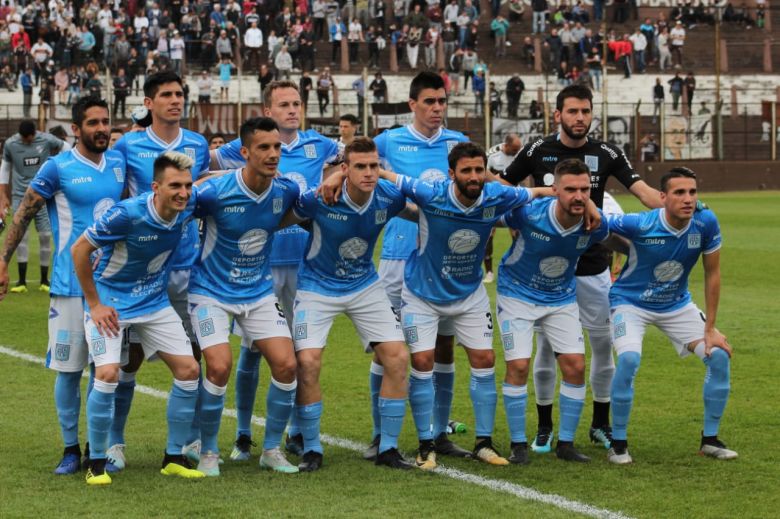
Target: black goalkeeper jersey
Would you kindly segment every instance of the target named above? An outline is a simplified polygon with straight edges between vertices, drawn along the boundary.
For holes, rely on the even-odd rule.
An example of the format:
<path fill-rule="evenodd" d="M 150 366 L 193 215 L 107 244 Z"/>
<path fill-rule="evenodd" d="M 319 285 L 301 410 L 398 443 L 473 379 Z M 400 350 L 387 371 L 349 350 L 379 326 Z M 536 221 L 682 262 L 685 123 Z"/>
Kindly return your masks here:
<path fill-rule="evenodd" d="M 499 177 L 514 185 L 518 184 L 529 176 L 533 178 L 535 187 L 552 186 L 554 179 L 553 173 L 557 163 L 562 160 L 574 158 L 581 160 L 588 166 L 591 172 L 591 199 L 601 209 L 608 178 L 612 175 L 627 188 L 641 179 L 633 169 L 624 152 L 614 145 L 590 138 L 582 147 L 570 148 L 561 143 L 557 133 L 540 139 L 523 147 L 510 165 Z M 594 244 L 580 257 L 575 275 L 584 276 L 599 274 L 609 267 L 609 251 L 600 244 Z"/>

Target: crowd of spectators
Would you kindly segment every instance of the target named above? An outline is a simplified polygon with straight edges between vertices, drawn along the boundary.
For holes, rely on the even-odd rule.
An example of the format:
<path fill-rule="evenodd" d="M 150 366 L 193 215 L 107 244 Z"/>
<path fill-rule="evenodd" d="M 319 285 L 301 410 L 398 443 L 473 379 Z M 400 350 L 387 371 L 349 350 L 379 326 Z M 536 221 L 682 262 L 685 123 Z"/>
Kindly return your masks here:
<path fill-rule="evenodd" d="M 31 100 L 34 84 L 47 87 L 40 90 L 40 103 L 71 103 L 85 91 L 98 92 L 111 85 L 116 108 L 124 115 L 126 98 L 141 89 L 144 75 L 167 67 L 180 74 L 192 74 L 197 84 L 199 102 L 211 101 L 211 89 L 218 85 L 220 99 L 228 99 L 230 80 L 238 69 L 257 76 L 260 84 L 306 71 L 323 113 L 330 102 L 330 68 L 339 63 L 344 39 L 349 62 L 378 71 L 389 48 L 395 47 L 401 70 L 438 69 L 443 63 L 452 94 L 471 92 L 480 108 L 486 95 L 510 115 L 517 112 L 517 85 L 485 85 L 486 62 L 502 60 L 513 43 L 520 47 L 521 64 L 532 70 L 540 48 L 543 70 L 564 85 L 580 82 L 599 91 L 604 67 L 616 66 L 627 76 L 653 68 L 660 71 L 685 66 L 684 50 L 687 32 L 701 24 L 715 24 L 716 18 L 748 28 L 764 26 L 766 0 L 750 8 L 743 2 L 736 7 L 730 2 L 722 9 L 689 2 L 639 23 L 636 0 L 616 0 L 610 10 L 613 23 L 622 24 L 619 31 L 600 32 L 599 22 L 605 14 L 603 0 L 587 5 L 581 0 L 550 3 L 546 0 L 530 0 L 530 32 L 523 0 L 437 0 L 38 0 L 28 1 L 0 0 L 0 88 L 19 89 Z M 318 42 L 330 42 L 330 52 L 315 58 Z M 104 69 L 111 69 L 114 84 L 105 86 L 101 80 Z"/>

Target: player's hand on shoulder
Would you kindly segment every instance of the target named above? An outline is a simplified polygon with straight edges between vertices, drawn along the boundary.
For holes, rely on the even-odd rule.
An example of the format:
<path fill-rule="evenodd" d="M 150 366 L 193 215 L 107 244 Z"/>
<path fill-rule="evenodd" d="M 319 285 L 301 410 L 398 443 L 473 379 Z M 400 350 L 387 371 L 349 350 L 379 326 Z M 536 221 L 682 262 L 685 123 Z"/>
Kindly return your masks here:
<path fill-rule="evenodd" d="M 337 173 L 330 176 L 323 181 L 317 189 L 318 196 L 328 205 L 334 205 L 339 199 L 341 195 L 342 187 L 345 176 L 346 175 Z"/>
<path fill-rule="evenodd" d="M 586 211 L 584 217 L 585 231 L 589 233 L 597 229 L 601 226 L 602 220 L 602 215 L 595 203 L 592 200 L 588 199 L 586 205 Z"/>
<path fill-rule="evenodd" d="M 705 331 L 705 354 L 708 358 L 712 353 L 712 349 L 716 347 L 723 349 L 731 358 L 732 354 L 732 349 L 725 336 L 717 328 L 709 331 Z"/>
<path fill-rule="evenodd" d="M 118 315 L 115 308 L 101 304 L 98 304 L 91 308 L 90 309 L 90 317 L 94 323 L 101 335 L 109 337 L 116 337 L 119 331 Z"/>

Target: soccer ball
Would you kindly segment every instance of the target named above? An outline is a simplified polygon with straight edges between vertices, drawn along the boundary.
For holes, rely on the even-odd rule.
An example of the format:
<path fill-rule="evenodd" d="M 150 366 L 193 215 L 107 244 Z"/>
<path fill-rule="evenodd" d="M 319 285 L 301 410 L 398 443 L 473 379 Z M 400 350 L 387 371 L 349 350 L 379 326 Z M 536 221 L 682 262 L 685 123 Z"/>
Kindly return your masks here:
<path fill-rule="evenodd" d="M 566 271 L 569 265 L 569 261 L 565 257 L 554 256 L 552 257 L 547 257 L 540 261 L 539 265 L 539 269 L 542 274 L 543 275 L 548 278 L 556 278 L 562 276 Z"/>
<path fill-rule="evenodd" d="M 478 233 L 469 229 L 461 229 L 452 233 L 448 239 L 448 246 L 453 253 L 458 254 L 467 254 L 473 251 L 480 244 L 480 237 Z"/>

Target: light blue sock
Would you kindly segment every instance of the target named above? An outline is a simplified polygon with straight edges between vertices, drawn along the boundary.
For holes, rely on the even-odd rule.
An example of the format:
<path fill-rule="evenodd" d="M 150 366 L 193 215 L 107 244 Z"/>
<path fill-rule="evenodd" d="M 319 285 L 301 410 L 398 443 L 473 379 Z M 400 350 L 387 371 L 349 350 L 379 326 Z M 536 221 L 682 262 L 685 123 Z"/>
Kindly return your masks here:
<path fill-rule="evenodd" d="M 198 400 L 198 380 L 182 381 L 174 379 L 173 385 L 168 399 L 167 412 L 168 434 L 166 453 L 172 455 L 180 455 L 190 432 Z"/>
<path fill-rule="evenodd" d="M 266 416 L 265 435 L 263 445 L 263 449 L 267 450 L 279 447 L 286 426 L 290 417 L 293 413 L 295 402 L 297 383 L 295 380 L 290 383 L 281 383 L 271 378 L 266 401 Z"/>
<path fill-rule="evenodd" d="M 201 417 L 200 419 L 201 411 L 201 397 L 203 378 L 203 372 L 201 368 L 199 371 L 197 400 L 195 408 L 195 413 L 189 430 L 187 436 L 186 444 L 190 444 L 197 440 L 201 440 Z"/>
<path fill-rule="evenodd" d="M 87 397 L 88 397 L 94 386 L 95 377 L 95 373 L 96 369 L 94 363 L 90 363 L 89 366 L 89 373 L 87 391 Z"/>
<path fill-rule="evenodd" d="M 518 386 L 504 382 L 502 387 L 504 406 L 510 434 L 510 442 L 517 443 L 527 442 L 526 431 L 526 415 L 528 395 L 527 394 L 527 385 Z"/>
<path fill-rule="evenodd" d="M 218 452 L 218 436 L 225 399 L 226 386 L 218 386 L 210 381 L 206 378 L 201 382 L 199 393 L 200 417 L 200 432 L 202 444 L 201 451 L 206 452 L 210 451 L 215 453 Z"/>
<path fill-rule="evenodd" d="M 449 420 L 453 397 L 455 377 L 455 364 L 445 364 L 435 363 L 433 370 L 434 400 L 433 425 L 433 437 L 436 438 L 442 433 L 446 433 Z"/>
<path fill-rule="evenodd" d="M 372 361 L 369 374 L 369 385 L 371 400 L 371 405 L 373 425 L 373 429 L 372 438 L 381 435 L 381 418 L 379 408 L 379 395 L 383 378 L 383 366 L 379 365 Z"/>
<path fill-rule="evenodd" d="M 63 442 L 65 448 L 79 444 L 78 430 L 81 399 L 80 383 L 82 372 L 58 372 L 55 382 L 54 390 L 55 404 L 60 425 Z"/>
<path fill-rule="evenodd" d="M 497 401 L 497 393 L 495 383 L 495 368 L 471 368 L 470 387 L 470 395 L 474 411 L 475 419 L 475 437 L 480 438 L 491 437 L 493 432 Z"/>
<path fill-rule="evenodd" d="M 586 392 L 585 384 L 579 385 L 572 384 L 562 381 L 560 387 L 559 403 L 560 413 L 559 441 L 569 442 L 573 442 L 583 409 Z"/>
<path fill-rule="evenodd" d="M 86 412 L 87 412 L 88 435 L 90 446 L 90 459 L 105 459 L 108 446 L 109 430 L 111 426 L 114 413 L 114 398 L 118 383 L 110 383 L 99 380 L 95 380 L 93 388 L 88 397 Z"/>
<path fill-rule="evenodd" d="M 391 399 L 379 397 L 378 405 L 381 418 L 381 434 L 378 452 L 381 453 L 393 448 L 398 448 L 398 437 L 401 432 L 404 417 L 406 409 L 406 399 Z"/>
<path fill-rule="evenodd" d="M 634 394 L 634 381 L 641 362 L 641 355 L 637 352 L 628 351 L 623 353 L 618 356 L 616 369 L 612 384 L 611 395 L 612 431 L 613 439 L 618 440 L 627 440 L 627 430 Z"/>
<path fill-rule="evenodd" d="M 713 348 L 710 356 L 703 359 L 706 366 L 706 374 L 703 388 L 704 410 L 704 421 L 703 436 L 717 436 L 721 419 L 728 400 L 730 389 L 730 360 L 727 353 L 719 348 Z"/>
<path fill-rule="evenodd" d="M 236 371 L 235 390 L 235 402 L 237 414 L 237 429 L 236 438 L 241 435 L 252 436 L 251 427 L 251 420 L 253 412 L 259 380 L 261 353 L 252 351 L 248 348 L 241 347 Z"/>
<path fill-rule="evenodd" d="M 417 430 L 419 440 L 429 440 L 433 439 L 431 427 L 431 421 L 433 409 L 434 395 L 432 372 L 422 372 L 412 369 L 409 381 L 409 400 L 415 425 Z"/>
<path fill-rule="evenodd" d="M 323 406 L 321 401 L 304 405 L 296 405 L 295 408 L 298 424 L 300 425 L 300 432 L 303 436 L 304 444 L 304 452 L 314 451 L 323 454 L 323 449 L 320 440 L 320 422 Z"/>
<path fill-rule="evenodd" d="M 120 368 L 118 385 L 115 392 L 114 405 L 114 416 L 109 435 L 109 446 L 120 444 L 125 444 L 124 433 L 127 419 L 131 406 L 134 395 L 134 391 L 136 384 L 135 377 L 135 373 L 125 373 Z"/>

